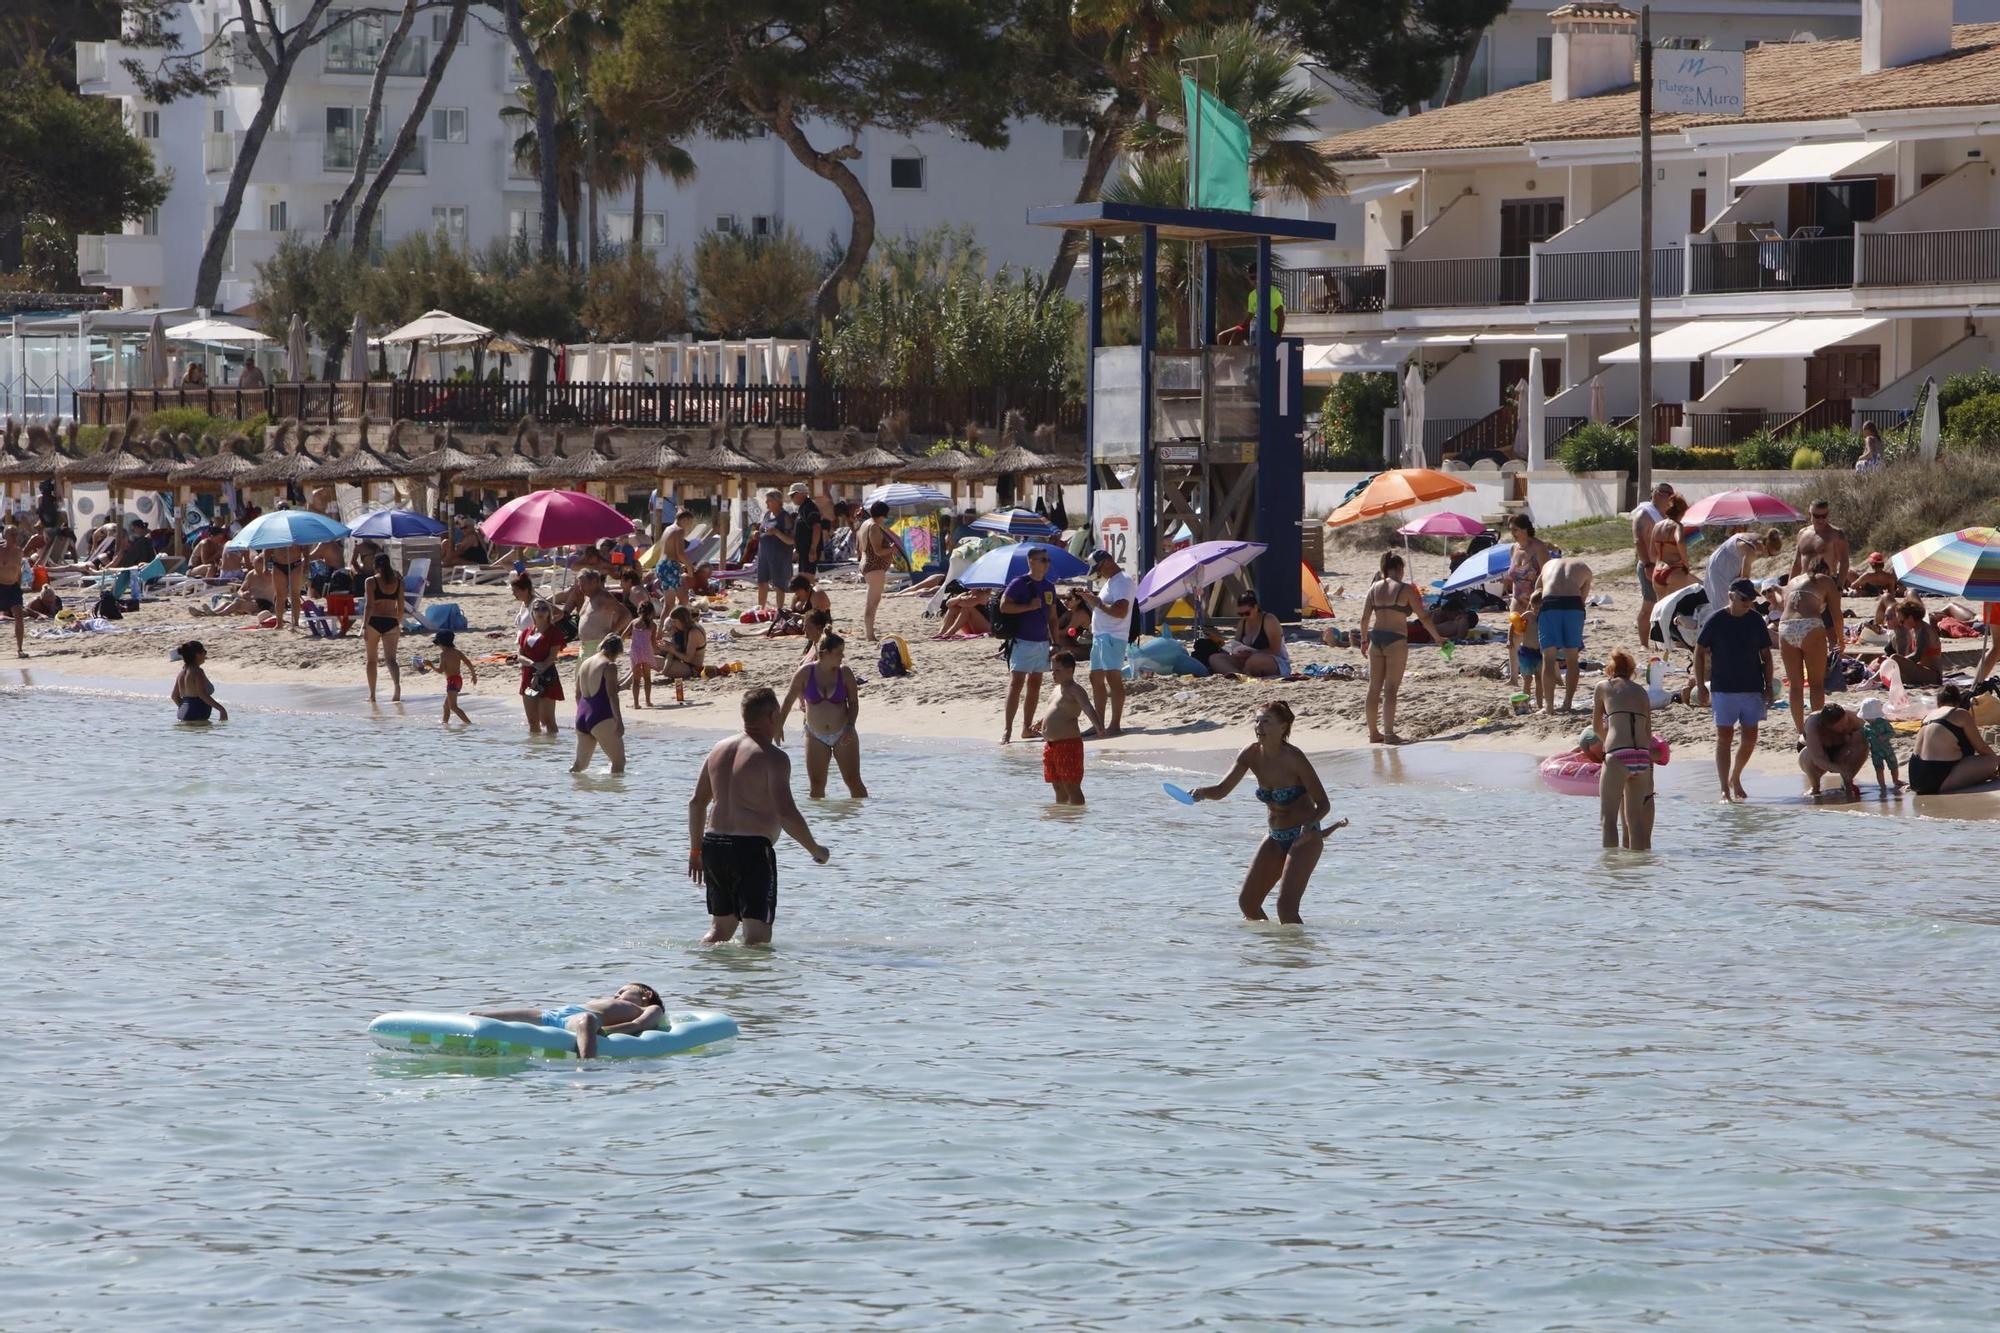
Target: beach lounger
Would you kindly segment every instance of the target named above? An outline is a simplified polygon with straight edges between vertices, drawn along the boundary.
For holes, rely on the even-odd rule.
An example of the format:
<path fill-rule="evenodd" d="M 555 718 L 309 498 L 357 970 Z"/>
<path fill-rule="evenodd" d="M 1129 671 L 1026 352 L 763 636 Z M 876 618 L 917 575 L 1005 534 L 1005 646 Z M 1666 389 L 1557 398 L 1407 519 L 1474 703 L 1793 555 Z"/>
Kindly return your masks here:
<path fill-rule="evenodd" d="M 420 625 L 426 625 L 419 611 L 427 585 L 431 564 L 428 558 L 412 559 L 406 570 L 404 580 L 405 601 L 404 612 L 406 623 L 413 620 Z"/>
<path fill-rule="evenodd" d="M 938 615 L 947 596 L 945 589 L 951 583 L 957 580 L 972 561 L 964 556 L 953 554 L 949 559 L 944 582 L 927 600 L 923 614 L 928 617 Z"/>

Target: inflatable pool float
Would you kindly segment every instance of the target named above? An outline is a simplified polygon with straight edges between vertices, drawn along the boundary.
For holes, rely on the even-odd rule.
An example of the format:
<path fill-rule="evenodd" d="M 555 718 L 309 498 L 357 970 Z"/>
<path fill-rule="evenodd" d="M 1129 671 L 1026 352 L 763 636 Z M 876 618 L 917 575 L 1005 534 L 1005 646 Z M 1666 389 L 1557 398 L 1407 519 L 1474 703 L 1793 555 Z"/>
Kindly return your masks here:
<path fill-rule="evenodd" d="M 1544 759 L 1539 766 L 1540 775 L 1547 785 L 1561 794 L 1593 797 L 1599 794 L 1602 763 L 1589 757 L 1587 753 L 1580 749 Z M 1670 762 L 1670 746 L 1664 738 L 1654 736 L 1651 747 L 1655 765 L 1664 766 Z"/>
<path fill-rule="evenodd" d="M 368 1033 L 377 1045 L 397 1052 L 455 1057 L 575 1059 L 575 1035 L 564 1029 L 478 1017 L 464 1013 L 407 1011 L 382 1014 L 369 1025 Z M 697 1011 L 668 1014 L 668 1026 L 640 1034 L 612 1034 L 599 1037 L 597 1057 L 615 1059 L 649 1058 L 702 1052 L 735 1039 L 740 1034 L 736 1022 L 725 1013 Z"/>

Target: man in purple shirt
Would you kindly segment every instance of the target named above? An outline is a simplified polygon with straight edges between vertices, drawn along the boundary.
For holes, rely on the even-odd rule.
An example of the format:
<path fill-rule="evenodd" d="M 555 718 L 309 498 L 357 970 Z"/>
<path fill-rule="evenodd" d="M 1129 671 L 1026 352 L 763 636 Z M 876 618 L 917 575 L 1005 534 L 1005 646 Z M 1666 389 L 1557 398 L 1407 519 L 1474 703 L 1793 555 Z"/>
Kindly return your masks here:
<path fill-rule="evenodd" d="M 1015 713 L 1025 685 L 1024 737 L 1033 738 L 1039 734 L 1039 724 L 1035 721 L 1042 677 L 1051 664 L 1050 614 L 1055 598 L 1053 583 L 1046 577 L 1050 561 L 1046 549 L 1031 547 L 1027 559 L 1028 572 L 1011 580 L 1002 592 L 1000 611 L 1015 618 L 1009 653 L 1010 676 L 1005 707 L 1003 744 L 1011 742 Z"/>

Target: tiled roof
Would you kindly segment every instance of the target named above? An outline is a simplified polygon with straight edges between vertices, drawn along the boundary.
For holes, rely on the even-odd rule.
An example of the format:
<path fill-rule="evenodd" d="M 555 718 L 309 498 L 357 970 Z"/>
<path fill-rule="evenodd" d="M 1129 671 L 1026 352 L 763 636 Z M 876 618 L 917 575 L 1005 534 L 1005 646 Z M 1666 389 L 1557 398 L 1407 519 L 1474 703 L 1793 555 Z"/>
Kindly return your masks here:
<path fill-rule="evenodd" d="M 1952 53 L 1871 75 L 1862 75 L 1859 40 L 1765 45 L 1747 53 L 1745 116 L 1657 115 L 1656 134 L 1709 125 L 1834 119 L 1864 112 L 2000 104 L 2000 23 L 1957 25 Z M 1517 146 L 1530 142 L 1629 137 L 1638 134 L 1638 86 L 1559 103 L 1553 102 L 1546 81 L 1322 140 L 1321 149 L 1337 162 L 1369 159 L 1387 154 Z"/>

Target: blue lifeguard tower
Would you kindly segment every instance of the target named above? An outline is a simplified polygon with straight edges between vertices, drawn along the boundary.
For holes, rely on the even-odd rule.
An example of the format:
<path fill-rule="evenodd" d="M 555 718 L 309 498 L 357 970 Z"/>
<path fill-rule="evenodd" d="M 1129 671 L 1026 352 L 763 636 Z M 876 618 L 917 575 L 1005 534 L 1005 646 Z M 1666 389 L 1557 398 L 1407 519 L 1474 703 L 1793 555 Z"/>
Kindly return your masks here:
<path fill-rule="evenodd" d="M 1303 480 L 1303 350 L 1300 342 L 1275 335 L 1261 299 L 1247 345 L 1217 346 L 1217 256 L 1224 249 L 1255 246 L 1257 294 L 1273 289 L 1272 247 L 1276 244 L 1329 244 L 1335 240 L 1335 224 L 1214 209 L 1167 208 L 1100 202 L 1031 209 L 1028 223 L 1085 232 L 1088 244 L 1086 416 L 1089 498 L 1093 526 L 1136 577 L 1160 561 L 1183 525 L 1195 540 L 1256 540 L 1268 545 L 1252 570 L 1259 604 L 1284 620 L 1299 614 Z M 1159 243 L 1163 240 L 1194 242 L 1201 246 L 1202 300 L 1196 346 L 1185 351 L 1157 348 Z M 1136 236 L 1141 246 L 1140 340 L 1137 346 L 1103 346 L 1103 264 L 1105 239 Z M 1130 517 L 1130 549 L 1118 550 L 1118 520 Z M 1211 599 L 1233 594 L 1227 583 L 1210 590 Z"/>

